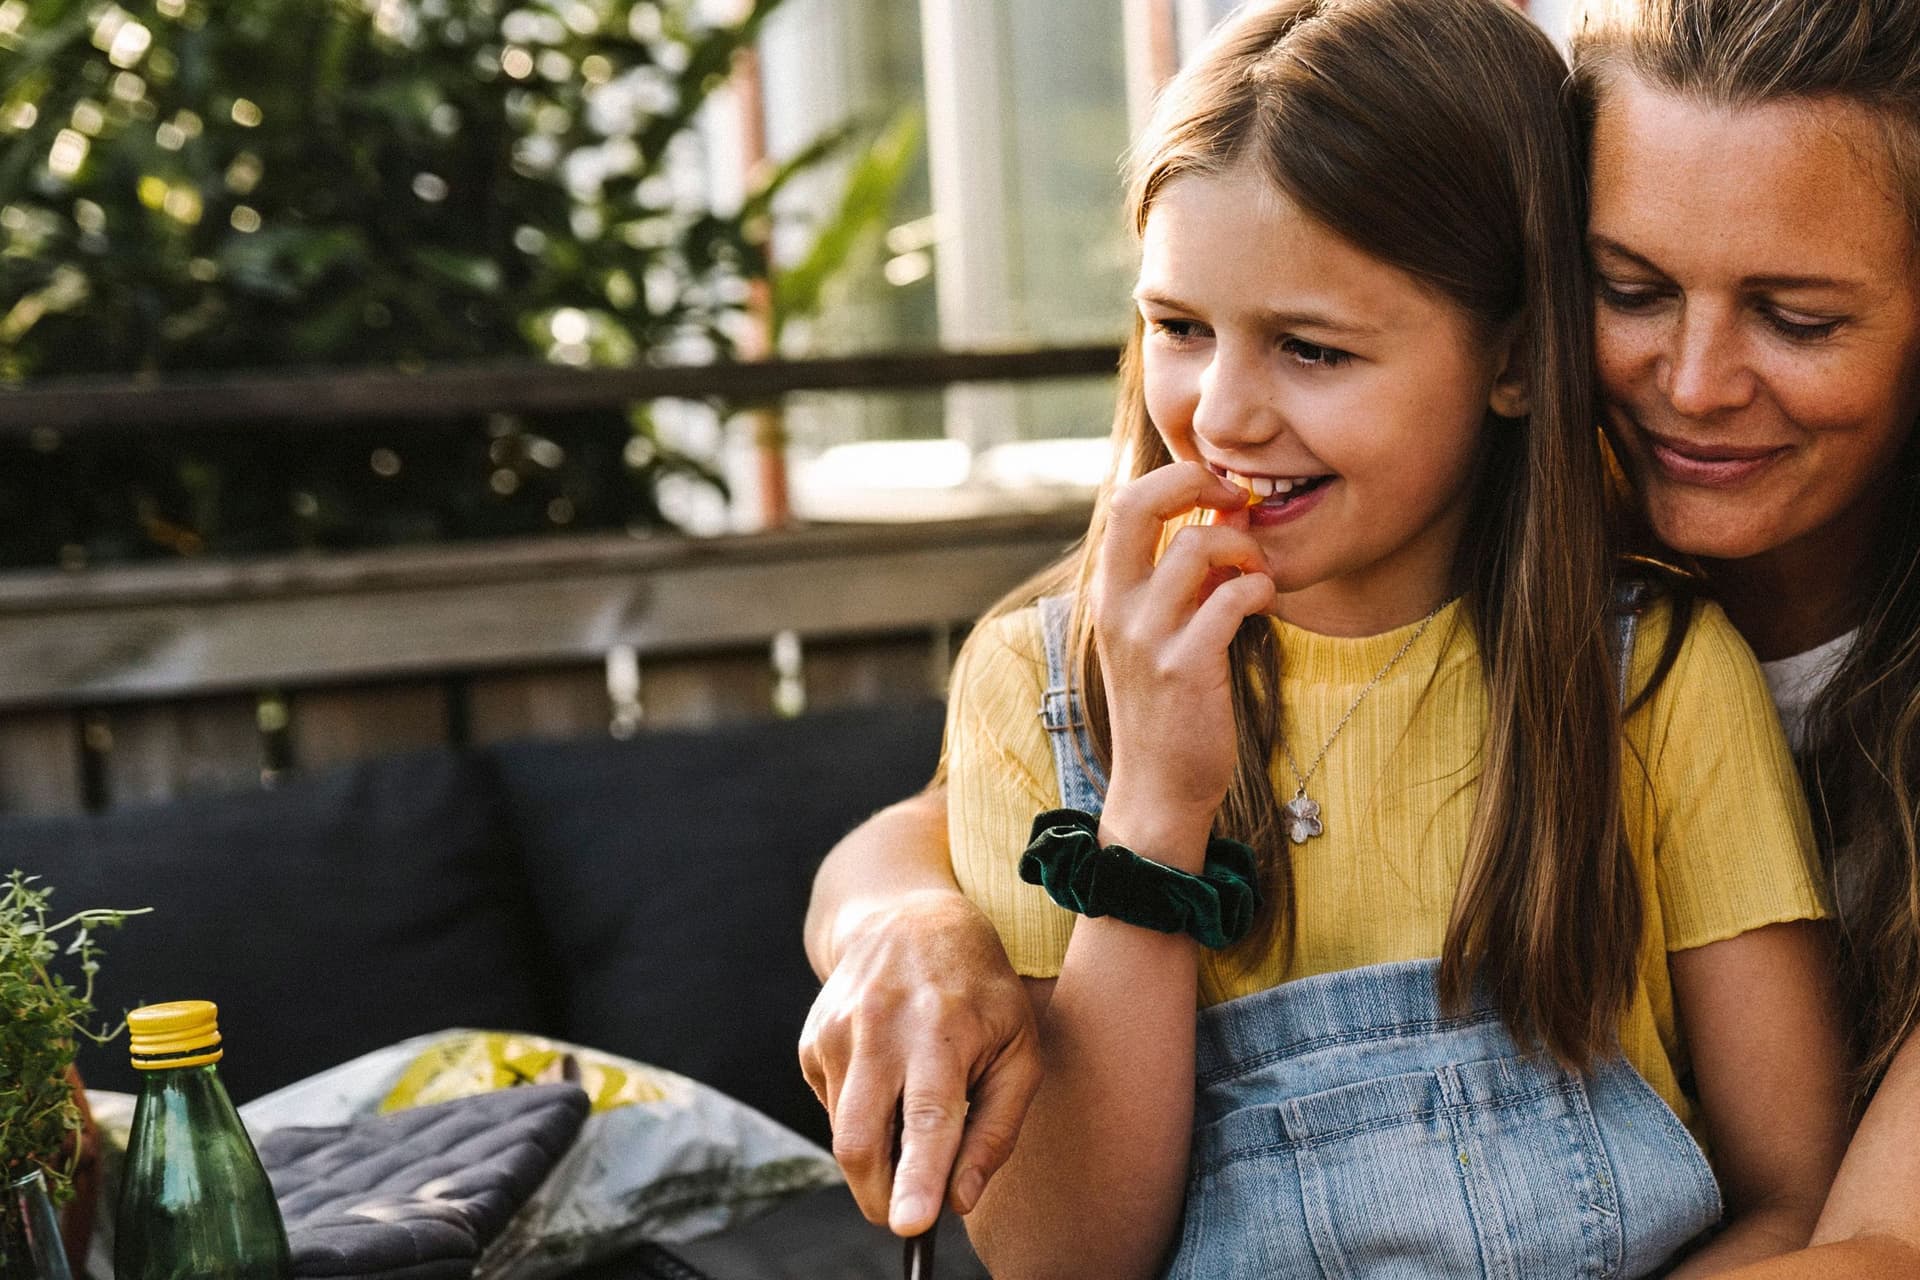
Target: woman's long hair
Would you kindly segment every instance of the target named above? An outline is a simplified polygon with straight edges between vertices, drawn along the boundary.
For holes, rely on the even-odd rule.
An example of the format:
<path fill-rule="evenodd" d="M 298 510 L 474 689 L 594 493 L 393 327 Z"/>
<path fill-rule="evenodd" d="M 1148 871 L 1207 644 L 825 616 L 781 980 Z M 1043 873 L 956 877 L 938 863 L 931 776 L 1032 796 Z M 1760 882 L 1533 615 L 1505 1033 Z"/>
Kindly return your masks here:
<path fill-rule="evenodd" d="M 1842 975 L 1852 1007 L 1863 1100 L 1920 1021 L 1920 511 L 1912 487 L 1920 477 L 1920 431 L 1901 450 L 1898 479 L 1862 580 L 1860 627 L 1847 656 L 1810 711 L 1802 765 L 1813 815 L 1840 909 Z M 1920 253 L 1920 5 L 1910 0 L 1603 0 L 1588 11 L 1573 41 L 1577 107 L 1588 127 L 1615 76 L 1625 71 L 1651 85 L 1719 105 L 1738 107 L 1778 101 L 1845 100 L 1867 108 L 1880 120 L 1891 174 L 1905 197 Z"/>
<path fill-rule="evenodd" d="M 1284 0 L 1241 15 L 1169 89 L 1133 160 L 1131 209 L 1136 233 L 1169 182 L 1251 166 L 1329 229 L 1463 308 L 1489 344 L 1517 334 L 1532 407 L 1524 420 L 1486 419 L 1472 516 L 1452 582 L 1478 635 L 1491 715 L 1479 753 L 1477 807 L 1439 974 L 1442 996 L 1455 1009 L 1483 991 L 1518 1037 L 1579 1065 L 1611 1044 L 1634 985 L 1645 907 L 1621 827 L 1619 717 L 1603 622 L 1611 584 L 1591 361 L 1591 313 L 1583 253 L 1584 185 L 1561 59 L 1541 32 L 1499 0 Z M 1231 646 L 1238 762 L 1216 829 L 1252 844 L 1261 855 L 1264 908 L 1237 958 L 1249 968 L 1292 945 L 1292 874 L 1279 803 L 1269 773 L 1280 735 L 1279 656 L 1268 619 L 1244 623 Z M 1112 472 L 1098 497 L 1088 536 L 1073 553 L 995 606 L 1001 614 L 1051 592 L 1074 591 L 1077 685 L 1097 754 L 1109 759 L 1109 718 L 1085 603 L 1114 488 L 1171 460 L 1145 408 L 1137 317 L 1121 368 Z"/>

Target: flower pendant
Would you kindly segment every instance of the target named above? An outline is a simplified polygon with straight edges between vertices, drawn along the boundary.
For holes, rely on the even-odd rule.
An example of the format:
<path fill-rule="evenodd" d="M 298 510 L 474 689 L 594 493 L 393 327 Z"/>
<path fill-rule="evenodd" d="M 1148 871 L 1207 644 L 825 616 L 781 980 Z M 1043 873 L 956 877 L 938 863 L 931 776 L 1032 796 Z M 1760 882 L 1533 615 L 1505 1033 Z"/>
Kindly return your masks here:
<path fill-rule="evenodd" d="M 1320 820 L 1321 806 L 1307 796 L 1303 786 L 1284 807 L 1289 817 L 1287 825 L 1288 834 L 1293 844 L 1305 844 L 1309 839 L 1323 834 L 1323 826 Z"/>

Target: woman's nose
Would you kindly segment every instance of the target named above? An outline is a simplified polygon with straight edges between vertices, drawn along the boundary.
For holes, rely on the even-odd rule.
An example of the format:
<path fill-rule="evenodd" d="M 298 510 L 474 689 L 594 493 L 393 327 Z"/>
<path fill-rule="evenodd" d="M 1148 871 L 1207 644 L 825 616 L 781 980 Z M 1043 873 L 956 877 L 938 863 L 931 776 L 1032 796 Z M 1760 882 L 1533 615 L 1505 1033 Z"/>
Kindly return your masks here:
<path fill-rule="evenodd" d="M 1282 426 L 1270 383 L 1270 369 L 1258 353 L 1231 350 L 1222 345 L 1201 376 L 1198 401 L 1192 418 L 1195 433 L 1218 447 L 1243 446 L 1262 443 L 1276 435 Z"/>
<path fill-rule="evenodd" d="M 1678 413 L 1691 418 L 1703 418 L 1745 406 L 1753 397 L 1755 380 L 1747 361 L 1745 349 L 1733 317 L 1716 309 L 1690 307 L 1683 312 L 1671 335 L 1669 348 L 1661 357 L 1658 373 L 1659 390 Z"/>

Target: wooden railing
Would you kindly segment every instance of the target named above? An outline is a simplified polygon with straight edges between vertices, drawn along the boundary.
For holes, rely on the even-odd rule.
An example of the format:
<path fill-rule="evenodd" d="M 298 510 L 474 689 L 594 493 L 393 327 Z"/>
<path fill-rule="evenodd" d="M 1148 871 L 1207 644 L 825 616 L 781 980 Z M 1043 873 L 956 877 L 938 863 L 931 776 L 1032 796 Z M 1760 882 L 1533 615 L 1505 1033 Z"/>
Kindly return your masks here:
<path fill-rule="evenodd" d="M 981 611 L 1017 582 L 1061 553 L 1086 526 L 1084 506 L 1049 512 L 936 523 L 820 526 L 710 539 L 607 535 L 312 556 L 0 575 L 0 812 L 64 813 L 159 800 L 418 746 L 636 730 L 924 696 L 942 691 L 954 645 Z M 557 370 L 234 380 L 197 384 L 42 387 L 0 394 L 0 432 L 148 430 L 218 419 L 241 429 L 395 416 L 423 422 L 480 411 L 528 412 L 684 394 L 748 404 L 795 389 L 920 386 L 1111 373 L 1113 348 L 946 355 L 587 373 Z"/>
<path fill-rule="evenodd" d="M 771 401 L 797 391 L 871 391 L 924 389 L 971 382 L 1012 382 L 1112 375 L 1120 349 L 1108 343 L 1082 346 L 1004 351 L 941 351 L 675 367 L 657 366 L 585 370 L 545 365 L 468 366 L 417 373 L 388 372 L 257 375 L 160 381 L 71 380 L 0 391 L 0 433 L 16 434 L 44 429 L 74 432 L 148 431 L 173 427 L 322 425 L 368 419 L 425 423 L 489 413 L 569 412 L 658 399 L 712 399 L 736 407 Z"/>

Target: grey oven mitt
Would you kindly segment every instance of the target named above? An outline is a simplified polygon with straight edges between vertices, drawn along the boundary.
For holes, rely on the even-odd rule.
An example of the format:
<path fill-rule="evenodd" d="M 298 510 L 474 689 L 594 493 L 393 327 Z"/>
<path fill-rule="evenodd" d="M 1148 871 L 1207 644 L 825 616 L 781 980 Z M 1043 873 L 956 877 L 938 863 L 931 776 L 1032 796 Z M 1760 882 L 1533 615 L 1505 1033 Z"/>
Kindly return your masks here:
<path fill-rule="evenodd" d="M 361 1119 L 343 1126 L 282 1128 L 266 1134 L 257 1145 L 285 1220 L 295 1277 L 425 1280 L 468 1276 L 485 1245 L 498 1235 L 573 1142 L 590 1109 L 586 1093 L 574 1084 L 522 1086 Z"/>

